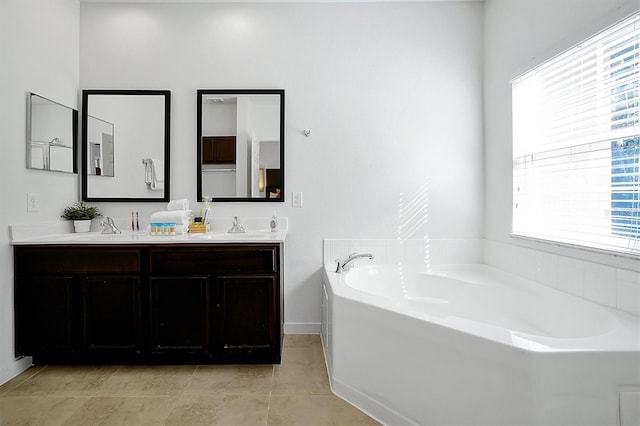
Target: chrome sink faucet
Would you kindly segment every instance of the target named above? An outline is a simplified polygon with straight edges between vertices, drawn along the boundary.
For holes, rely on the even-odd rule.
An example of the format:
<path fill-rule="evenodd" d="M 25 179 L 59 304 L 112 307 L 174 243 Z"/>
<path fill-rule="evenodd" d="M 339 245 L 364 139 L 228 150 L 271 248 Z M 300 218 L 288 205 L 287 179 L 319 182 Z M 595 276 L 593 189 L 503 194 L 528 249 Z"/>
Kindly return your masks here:
<path fill-rule="evenodd" d="M 120 229 L 116 226 L 114 221 L 111 217 L 106 216 L 104 220 L 100 222 L 100 224 L 103 228 L 101 233 L 104 234 L 120 234 L 122 233 Z"/>
<path fill-rule="evenodd" d="M 244 227 L 240 224 L 240 221 L 237 216 L 234 216 L 234 218 L 232 226 L 228 231 L 228 233 L 233 233 L 231 234 L 238 233 L 245 233 L 246 231 Z"/>
<path fill-rule="evenodd" d="M 339 259 L 336 260 L 337 264 L 336 273 L 341 273 L 348 270 L 353 266 L 353 262 L 358 259 L 363 258 L 374 259 L 374 255 L 370 253 L 363 253 L 361 254 L 357 253 L 353 253 L 348 255 L 346 259 L 342 261 Z"/>

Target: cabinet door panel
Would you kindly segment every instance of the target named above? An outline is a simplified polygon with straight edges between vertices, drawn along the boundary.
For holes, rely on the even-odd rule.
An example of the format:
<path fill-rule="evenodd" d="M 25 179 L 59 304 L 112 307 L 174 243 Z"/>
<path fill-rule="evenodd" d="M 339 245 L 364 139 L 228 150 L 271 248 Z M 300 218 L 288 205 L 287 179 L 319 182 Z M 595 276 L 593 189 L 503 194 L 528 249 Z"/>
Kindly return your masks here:
<path fill-rule="evenodd" d="M 18 309 L 16 309 L 16 355 L 31 355 L 35 353 L 48 353 L 52 354 L 70 352 L 73 348 L 74 323 L 73 318 L 73 278 L 69 276 L 34 276 L 23 278 L 17 281 L 16 290 L 16 298 Z"/>
<path fill-rule="evenodd" d="M 277 279 L 276 275 L 238 275 L 236 276 L 222 276 L 218 278 L 217 332 L 216 345 L 221 352 L 238 353 L 250 353 L 256 351 L 275 351 L 279 346 L 279 323 L 278 310 Z"/>
<path fill-rule="evenodd" d="M 153 352 L 204 352 L 208 347 L 205 336 L 208 335 L 208 289 L 206 277 L 182 277 L 166 278 L 151 278 L 151 316 L 152 348 Z"/>
<path fill-rule="evenodd" d="M 15 247 L 15 266 L 17 270 L 26 275 L 87 274 L 105 274 L 109 273 L 130 274 L 138 274 L 141 269 L 141 255 L 139 249 L 121 246 L 108 248 L 94 247 L 89 248 L 85 247 Z"/>
<path fill-rule="evenodd" d="M 83 309 L 83 345 L 85 350 L 105 352 L 113 351 L 122 352 L 140 352 L 140 321 L 139 294 L 140 282 L 138 277 L 91 276 L 83 278 L 82 285 Z"/>

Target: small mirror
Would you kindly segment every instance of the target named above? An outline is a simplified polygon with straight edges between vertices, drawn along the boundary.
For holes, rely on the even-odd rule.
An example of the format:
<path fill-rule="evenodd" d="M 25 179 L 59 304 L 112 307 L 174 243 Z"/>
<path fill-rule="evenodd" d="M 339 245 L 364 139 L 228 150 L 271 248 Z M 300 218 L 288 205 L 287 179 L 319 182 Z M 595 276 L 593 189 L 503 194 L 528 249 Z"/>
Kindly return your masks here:
<path fill-rule="evenodd" d="M 82 198 L 86 201 L 146 201 L 153 202 L 169 200 L 170 105 L 170 92 L 163 90 L 83 90 L 82 136 L 83 149 Z"/>
<path fill-rule="evenodd" d="M 77 163 L 76 159 L 77 145 L 78 111 L 33 93 L 29 93 L 27 105 L 27 168 L 72 173 L 77 173 Z"/>
<path fill-rule="evenodd" d="M 202 201 L 204 197 L 212 197 L 214 201 L 253 201 L 284 202 L 284 90 L 278 89 L 248 90 L 244 89 L 234 90 L 201 89 L 197 91 L 197 190 L 198 200 Z"/>

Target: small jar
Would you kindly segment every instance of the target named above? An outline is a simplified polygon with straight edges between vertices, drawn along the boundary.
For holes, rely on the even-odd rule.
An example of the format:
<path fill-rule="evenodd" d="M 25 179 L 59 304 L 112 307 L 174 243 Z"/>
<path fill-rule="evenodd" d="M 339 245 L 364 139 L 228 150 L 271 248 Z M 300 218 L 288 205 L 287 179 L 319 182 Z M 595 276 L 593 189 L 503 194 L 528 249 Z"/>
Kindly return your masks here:
<path fill-rule="evenodd" d="M 157 235 L 158 233 L 158 223 L 151 223 L 150 226 L 150 234 L 153 235 Z"/>
<path fill-rule="evenodd" d="M 168 223 L 168 234 L 171 235 L 176 235 L 176 223 Z"/>

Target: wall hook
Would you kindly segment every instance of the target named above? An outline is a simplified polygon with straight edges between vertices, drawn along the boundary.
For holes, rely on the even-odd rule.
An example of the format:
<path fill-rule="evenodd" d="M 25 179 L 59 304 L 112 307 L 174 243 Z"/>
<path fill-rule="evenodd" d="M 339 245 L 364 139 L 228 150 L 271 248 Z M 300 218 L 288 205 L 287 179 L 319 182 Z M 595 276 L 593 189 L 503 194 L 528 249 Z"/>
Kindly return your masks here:
<path fill-rule="evenodd" d="M 306 137 L 309 137 L 311 132 L 311 130 L 302 130 L 302 134 Z"/>

